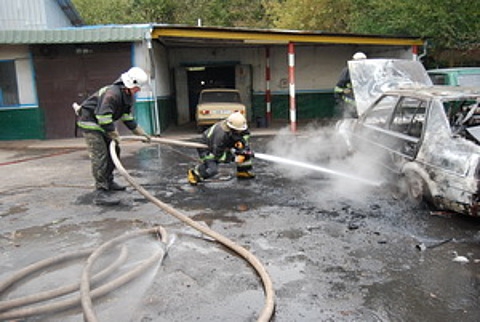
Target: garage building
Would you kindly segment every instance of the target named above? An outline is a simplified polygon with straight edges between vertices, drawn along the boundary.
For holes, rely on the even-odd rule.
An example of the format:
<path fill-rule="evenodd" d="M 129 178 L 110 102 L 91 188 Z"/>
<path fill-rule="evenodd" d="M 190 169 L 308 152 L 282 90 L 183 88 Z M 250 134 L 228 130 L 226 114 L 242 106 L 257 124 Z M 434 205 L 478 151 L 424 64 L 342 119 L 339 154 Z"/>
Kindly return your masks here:
<path fill-rule="evenodd" d="M 417 37 L 395 37 L 317 32 L 167 25 L 158 24 L 79 26 L 72 25 L 67 27 L 34 29 L 0 29 L 0 140 L 71 138 L 78 135 L 71 106 L 73 102 L 80 102 L 100 87 L 112 82 L 123 72 L 132 66 L 142 67 L 151 75 L 150 86 L 138 94 L 135 111 L 138 122 L 151 134 L 159 134 L 171 126 L 182 126 L 194 122 L 194 112 L 200 89 L 215 87 L 229 87 L 239 89 L 248 108 L 248 119 L 251 124 L 266 125 L 266 119 L 286 123 L 291 122 L 292 92 L 294 87 L 295 116 L 298 121 L 335 118 L 333 88 L 342 69 L 355 51 L 363 51 L 371 58 L 387 58 L 418 59 L 417 50 L 425 42 Z"/>

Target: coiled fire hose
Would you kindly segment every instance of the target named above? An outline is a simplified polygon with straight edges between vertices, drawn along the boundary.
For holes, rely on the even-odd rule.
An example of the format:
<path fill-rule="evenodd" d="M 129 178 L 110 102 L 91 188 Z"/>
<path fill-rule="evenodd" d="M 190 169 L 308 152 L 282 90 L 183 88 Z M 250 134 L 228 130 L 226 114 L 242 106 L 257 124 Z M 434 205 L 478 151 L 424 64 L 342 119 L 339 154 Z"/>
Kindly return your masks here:
<path fill-rule="evenodd" d="M 96 322 L 98 321 L 92 305 L 92 299 L 108 292 L 113 288 L 126 283 L 130 281 L 145 271 L 150 267 L 161 260 L 164 256 L 166 252 L 166 233 L 162 226 L 154 228 L 138 231 L 115 238 L 99 247 L 90 255 L 82 272 L 82 277 L 80 287 L 81 302 L 84 313 L 84 320 L 87 322 Z M 145 234 L 150 234 L 152 233 L 156 233 L 162 236 L 163 247 L 158 250 L 134 269 L 122 275 L 113 281 L 105 284 L 90 292 L 90 271 L 96 259 L 98 259 L 101 254 L 113 246 L 125 240 Z"/>
<path fill-rule="evenodd" d="M 163 227 L 155 227 L 125 234 L 110 241 L 102 245 L 95 250 L 90 249 L 73 253 L 55 256 L 51 258 L 37 262 L 26 267 L 0 283 L 0 295 L 10 287 L 28 276 L 48 267 L 89 255 L 90 254 L 82 273 L 82 279 L 80 283 L 69 285 L 52 290 L 20 298 L 0 302 L 0 321 L 37 316 L 43 314 L 59 312 L 82 304 L 84 308 L 84 313 L 85 321 L 91 322 L 96 321 L 96 317 L 91 306 L 91 298 L 98 298 L 116 289 L 137 277 L 147 269 L 161 260 L 165 254 L 165 246 L 168 240 L 166 232 Z M 91 278 L 90 277 L 90 267 L 103 251 L 128 239 L 137 237 L 146 234 L 155 234 L 161 236 L 162 247 L 147 259 L 142 261 L 137 267 L 90 291 L 89 287 L 90 283 L 96 282 L 110 274 L 116 269 L 123 264 L 127 256 L 127 251 L 125 247 L 122 247 L 118 258 L 109 266 Z M 54 299 L 61 296 L 78 290 L 80 284 L 81 294 L 54 302 L 49 302 L 40 306 L 22 308 L 15 310 L 11 310 L 17 307 Z"/>
<path fill-rule="evenodd" d="M 147 199 L 164 211 L 181 221 L 222 244 L 235 252 L 242 257 L 256 270 L 262 281 L 265 294 L 265 301 L 264 306 L 257 320 L 257 321 L 262 322 L 270 321 L 274 311 L 275 303 L 273 285 L 270 276 L 260 261 L 251 253 L 243 247 L 235 243 L 226 237 L 218 233 L 207 227 L 201 225 L 167 204 L 164 203 L 152 195 L 134 180 L 125 169 L 121 163 L 116 152 L 116 143 L 112 141 L 109 148 L 112 159 L 117 169 L 124 178 L 140 193 Z M 194 148 L 204 148 L 207 147 L 203 144 L 163 138 L 152 138 L 151 142 L 171 144 Z M 145 139 L 139 136 L 124 136 L 121 140 L 130 140 L 145 141 Z"/>

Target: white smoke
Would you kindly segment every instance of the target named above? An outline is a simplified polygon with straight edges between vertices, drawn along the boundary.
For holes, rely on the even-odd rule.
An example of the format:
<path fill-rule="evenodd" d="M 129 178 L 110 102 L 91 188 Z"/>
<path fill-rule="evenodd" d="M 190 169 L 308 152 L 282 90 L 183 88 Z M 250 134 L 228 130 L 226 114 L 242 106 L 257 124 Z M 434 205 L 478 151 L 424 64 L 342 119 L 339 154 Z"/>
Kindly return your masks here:
<path fill-rule="evenodd" d="M 279 171 L 279 173 L 293 180 L 303 180 L 304 188 L 311 193 L 313 198 L 317 201 L 337 200 L 342 197 L 354 201 L 362 202 L 365 197 L 372 193 L 373 189 L 378 189 L 382 178 L 379 166 L 369 154 L 350 154 L 343 138 L 339 136 L 334 127 L 330 126 L 319 126 L 311 123 L 307 128 L 302 129 L 301 133 L 293 133 L 287 128 L 281 129 L 267 146 L 267 153 L 279 157 L 306 163 L 309 166 L 318 166 L 336 172 L 324 171 L 316 171 L 303 167 L 275 162 L 275 166 Z"/>

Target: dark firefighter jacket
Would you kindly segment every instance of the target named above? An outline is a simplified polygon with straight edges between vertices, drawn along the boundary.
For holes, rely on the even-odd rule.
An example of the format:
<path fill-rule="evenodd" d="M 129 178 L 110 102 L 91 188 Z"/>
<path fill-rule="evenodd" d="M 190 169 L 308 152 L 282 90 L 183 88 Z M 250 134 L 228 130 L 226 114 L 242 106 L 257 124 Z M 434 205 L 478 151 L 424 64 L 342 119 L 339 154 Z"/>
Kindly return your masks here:
<path fill-rule="evenodd" d="M 199 151 L 201 155 L 202 159 L 215 159 L 221 162 L 229 162 L 230 150 L 235 147 L 236 142 L 241 142 L 243 146 L 243 149 L 249 149 L 249 140 L 250 134 L 248 130 L 239 133 L 239 132 L 230 131 L 226 124 L 226 121 L 221 121 L 216 123 L 202 133 L 202 141 L 209 147 L 208 150 Z"/>
<path fill-rule="evenodd" d="M 121 119 L 128 129 L 132 130 L 136 128 L 137 124 L 132 114 L 132 108 L 135 102 L 135 96 L 127 94 L 123 89 L 125 88 L 121 80 L 118 80 L 111 85 L 105 86 L 89 97 L 81 104 L 81 114 L 77 123 L 80 128 L 87 130 L 94 130 L 104 132 L 110 132 L 115 130 L 114 122 Z"/>
<path fill-rule="evenodd" d="M 348 67 L 345 67 L 342 71 L 338 81 L 334 89 L 334 94 L 337 101 L 344 101 L 348 103 L 352 103 L 354 102 L 354 98 L 353 94 L 351 81 Z"/>

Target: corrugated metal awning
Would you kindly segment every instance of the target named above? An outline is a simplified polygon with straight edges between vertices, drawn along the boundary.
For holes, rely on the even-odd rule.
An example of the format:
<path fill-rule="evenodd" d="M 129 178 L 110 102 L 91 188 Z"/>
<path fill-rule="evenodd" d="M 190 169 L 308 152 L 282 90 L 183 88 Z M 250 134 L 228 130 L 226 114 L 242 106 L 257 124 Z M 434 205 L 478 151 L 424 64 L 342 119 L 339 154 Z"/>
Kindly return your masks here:
<path fill-rule="evenodd" d="M 151 24 L 137 24 L 135 25 L 103 25 L 40 30 L 0 30 L 0 44 L 41 44 L 86 43 L 126 42 L 139 41 L 150 38 L 158 39 L 168 46 L 189 45 L 203 46 L 224 45 L 228 46 L 239 45 L 243 46 L 252 44 L 263 45 L 284 44 L 291 42 L 309 44 L 317 43 L 324 44 L 390 45 L 397 46 L 404 46 L 423 45 L 424 40 L 419 37 L 403 37 L 376 35 L 343 34 L 309 31 L 236 28 L 210 27 L 198 27 L 175 25 Z"/>
<path fill-rule="evenodd" d="M 122 42 L 140 41 L 150 36 L 152 26 L 148 24 L 142 24 L 140 25 L 106 25 L 98 26 L 76 27 L 41 30 L 0 30 L 0 44 L 51 44 L 74 43 L 89 43 Z"/>
<path fill-rule="evenodd" d="M 316 43 L 329 44 L 338 44 L 379 45 L 408 46 L 424 45 L 424 40 L 419 37 L 378 35 L 352 34 L 331 33 L 319 31 L 281 30 L 239 28 L 205 27 L 199 27 L 168 25 L 153 25 L 152 38 L 156 38 L 163 40 L 167 43 L 181 42 L 185 43 L 189 41 L 198 45 L 202 43 L 214 40 L 225 41 L 231 45 L 262 44 L 266 45 L 281 44 L 286 44 L 290 42 L 310 44 Z"/>

